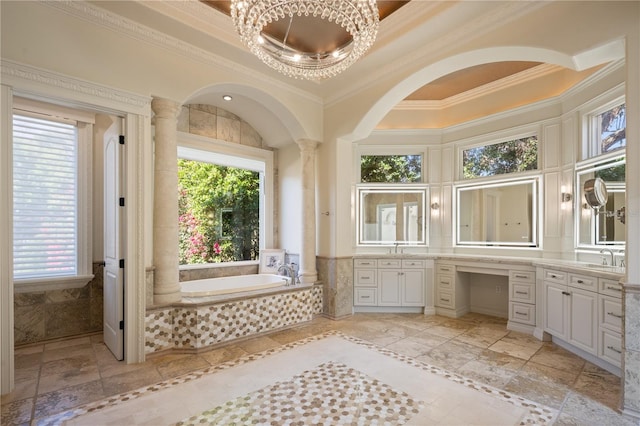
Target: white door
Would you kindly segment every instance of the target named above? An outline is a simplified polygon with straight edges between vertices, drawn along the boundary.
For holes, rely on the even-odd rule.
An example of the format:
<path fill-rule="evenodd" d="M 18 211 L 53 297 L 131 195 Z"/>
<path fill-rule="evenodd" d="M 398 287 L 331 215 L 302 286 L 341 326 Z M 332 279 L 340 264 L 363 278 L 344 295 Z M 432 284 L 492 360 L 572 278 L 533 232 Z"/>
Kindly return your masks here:
<path fill-rule="evenodd" d="M 418 306 L 420 307 L 425 305 L 424 289 L 425 285 L 424 280 L 424 270 L 404 270 L 404 283 L 402 295 L 403 295 L 402 306 Z"/>
<path fill-rule="evenodd" d="M 124 200 L 122 196 L 123 179 L 121 173 L 124 168 L 123 154 L 124 146 L 120 144 L 121 119 L 117 119 L 115 123 L 104 133 L 104 255 L 105 259 L 104 276 L 104 332 L 104 342 L 118 360 L 122 360 L 124 356 L 124 257 L 123 248 L 124 225 L 123 221 L 124 213 Z"/>
<path fill-rule="evenodd" d="M 401 306 L 400 292 L 401 288 L 401 270 L 379 270 L 378 274 L 378 306 Z"/>

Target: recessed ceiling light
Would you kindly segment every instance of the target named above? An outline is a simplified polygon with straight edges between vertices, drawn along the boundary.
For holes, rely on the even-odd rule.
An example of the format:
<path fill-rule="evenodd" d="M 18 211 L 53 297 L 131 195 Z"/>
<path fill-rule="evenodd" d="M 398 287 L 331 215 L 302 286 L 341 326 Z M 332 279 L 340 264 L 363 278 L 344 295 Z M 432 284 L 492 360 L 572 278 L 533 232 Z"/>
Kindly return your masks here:
<path fill-rule="evenodd" d="M 230 95 L 224 95 L 222 96 L 223 100 L 227 101 L 231 101 L 232 100 L 232 96 Z"/>

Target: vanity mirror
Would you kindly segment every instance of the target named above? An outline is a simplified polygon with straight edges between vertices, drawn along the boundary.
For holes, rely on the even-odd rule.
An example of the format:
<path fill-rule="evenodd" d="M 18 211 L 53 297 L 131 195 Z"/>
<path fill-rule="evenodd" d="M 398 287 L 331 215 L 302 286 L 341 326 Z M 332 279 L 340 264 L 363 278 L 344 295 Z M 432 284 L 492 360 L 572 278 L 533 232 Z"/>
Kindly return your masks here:
<path fill-rule="evenodd" d="M 538 188 L 537 179 L 527 179 L 480 186 L 476 185 L 457 188 L 457 245 L 510 246 L 538 247 Z"/>
<path fill-rule="evenodd" d="M 408 245 L 426 245 L 426 231 L 425 208 L 427 196 L 427 190 L 425 186 L 412 188 L 402 187 L 391 187 L 385 184 L 384 188 L 377 188 L 369 186 L 357 188 L 358 202 L 358 245 L 389 245 L 397 243 Z"/>
<path fill-rule="evenodd" d="M 625 158 L 617 158 L 588 166 L 577 171 L 576 181 L 581 193 L 577 205 L 577 226 L 578 246 L 585 247 L 592 247 L 606 245 L 625 245 L 625 181 Z"/>

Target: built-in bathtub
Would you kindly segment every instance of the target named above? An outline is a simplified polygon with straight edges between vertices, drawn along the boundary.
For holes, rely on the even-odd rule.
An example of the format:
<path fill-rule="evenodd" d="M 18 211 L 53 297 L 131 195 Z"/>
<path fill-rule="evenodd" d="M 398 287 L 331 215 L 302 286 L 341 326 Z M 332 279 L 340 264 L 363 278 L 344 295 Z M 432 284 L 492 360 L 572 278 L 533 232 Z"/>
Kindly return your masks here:
<path fill-rule="evenodd" d="M 182 300 L 167 306 L 147 308 L 145 322 L 145 353 L 149 354 L 169 350 L 177 350 L 181 352 L 199 351 L 234 340 L 291 327 L 312 320 L 314 315 L 322 314 L 323 309 L 322 283 L 288 285 L 287 277 L 264 274 L 246 275 L 195 280 L 182 282 Z"/>
<path fill-rule="evenodd" d="M 182 297 L 191 298 L 240 293 L 244 292 L 281 287 L 290 284 L 290 278 L 272 274 L 254 274 L 252 275 L 245 275 L 203 279 L 181 282 L 181 289 Z"/>

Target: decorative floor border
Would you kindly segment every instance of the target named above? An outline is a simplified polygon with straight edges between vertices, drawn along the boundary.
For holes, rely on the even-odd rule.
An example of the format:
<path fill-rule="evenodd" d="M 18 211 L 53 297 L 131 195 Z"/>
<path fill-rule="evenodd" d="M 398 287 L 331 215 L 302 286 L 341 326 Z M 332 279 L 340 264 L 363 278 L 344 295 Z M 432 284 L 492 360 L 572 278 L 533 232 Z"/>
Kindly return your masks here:
<path fill-rule="evenodd" d="M 516 406 L 526 409 L 528 413 L 521 421 L 520 425 L 541 425 L 552 424 L 558 414 L 557 410 L 500 389 L 496 388 L 417 360 L 413 358 L 378 346 L 355 337 L 349 336 L 334 330 L 260 352 L 182 375 L 173 379 L 162 381 L 155 384 L 82 405 L 76 408 L 52 416 L 36 419 L 36 424 L 40 426 L 60 425 L 64 422 L 86 414 L 113 407 L 148 394 L 152 392 L 156 392 L 198 379 L 206 375 L 238 366 L 311 343 L 322 340 L 330 336 L 336 336 L 412 366 L 444 378 Z"/>

